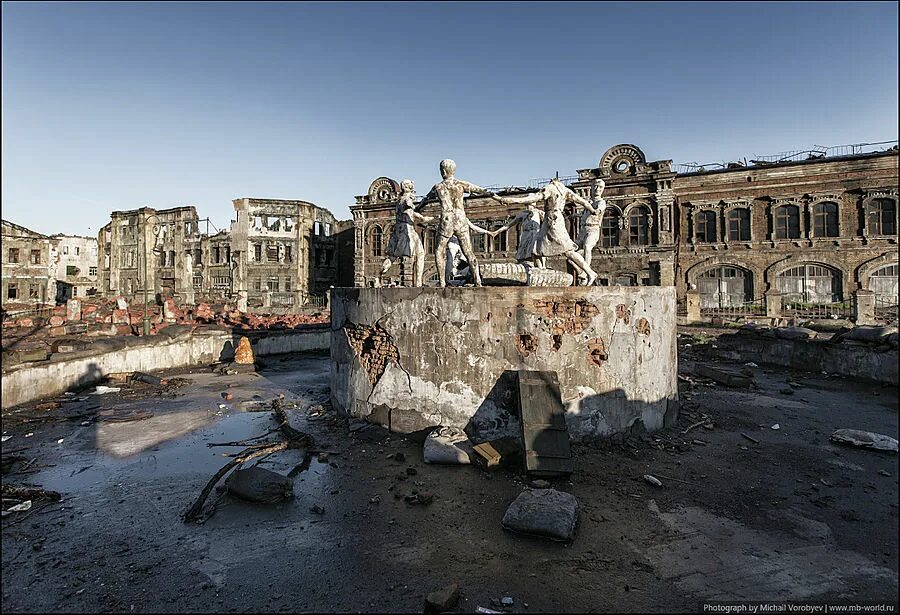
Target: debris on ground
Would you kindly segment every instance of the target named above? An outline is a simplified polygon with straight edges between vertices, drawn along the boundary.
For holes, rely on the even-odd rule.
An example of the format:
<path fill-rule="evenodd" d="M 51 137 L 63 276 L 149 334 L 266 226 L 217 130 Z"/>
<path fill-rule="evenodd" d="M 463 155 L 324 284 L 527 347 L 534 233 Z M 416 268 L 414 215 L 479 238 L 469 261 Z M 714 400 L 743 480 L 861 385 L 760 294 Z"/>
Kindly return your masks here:
<path fill-rule="evenodd" d="M 325 508 L 318 505 L 315 505 L 309 508 L 310 513 L 320 515 L 325 515 Z"/>
<path fill-rule="evenodd" d="M 423 445 L 423 458 L 426 463 L 439 464 L 470 464 L 470 454 L 472 450 L 472 446 L 467 435 L 460 429 L 453 427 L 437 427 L 428 434 Z"/>
<path fill-rule="evenodd" d="M 97 415 L 99 421 L 107 423 L 118 423 L 131 422 L 143 420 L 153 417 L 154 413 L 149 410 L 130 410 L 113 409 L 109 410 L 101 410 Z"/>
<path fill-rule="evenodd" d="M 521 444 L 516 438 L 510 437 L 504 437 L 494 440 L 478 444 L 473 447 L 473 453 L 471 456 L 474 463 L 482 468 L 490 470 L 501 467 L 508 467 L 521 460 Z"/>
<path fill-rule="evenodd" d="M 453 584 L 436 591 L 429 593 L 425 599 L 424 613 L 428 614 L 436 614 L 451 610 L 455 608 L 459 600 L 459 588 L 457 584 Z"/>
<path fill-rule="evenodd" d="M 277 442 L 252 445 L 242 451 L 216 472 L 203 489 L 197 499 L 183 514 L 183 521 L 187 522 L 201 518 L 203 511 L 203 505 L 217 483 L 230 472 L 250 460 L 288 449 L 308 449 L 313 443 L 312 437 L 292 427 L 289 423 L 284 402 L 276 397 L 271 403 L 274 418 L 278 421 L 278 430 L 284 439 Z M 214 505 L 208 515 L 216 510 Z"/>
<path fill-rule="evenodd" d="M 293 481 L 286 476 L 258 466 L 253 466 L 246 469 L 239 469 L 234 471 L 225 482 L 225 486 L 228 493 L 234 496 L 248 501 L 264 503 L 273 503 L 293 498 Z"/>
<path fill-rule="evenodd" d="M 506 596 L 502 597 L 500 601 L 503 606 L 512 606 L 514 603 L 513 597 Z"/>
<path fill-rule="evenodd" d="M 707 378 L 724 385 L 737 388 L 748 388 L 752 386 L 754 382 L 752 371 L 750 374 L 740 373 L 734 370 L 712 366 L 705 364 L 698 364 L 695 369 L 698 375 Z"/>
<path fill-rule="evenodd" d="M 121 391 L 121 388 L 117 387 L 110 387 L 103 385 L 97 385 L 92 395 L 100 395 L 112 393 L 116 393 Z"/>
<path fill-rule="evenodd" d="M 518 389 L 524 454 L 526 470 L 529 474 L 545 477 L 572 475 L 574 468 L 565 409 L 561 397 L 558 376 L 555 371 L 541 371 L 519 370 L 518 375 Z"/>
<path fill-rule="evenodd" d="M 832 434 L 830 439 L 835 442 L 870 449 L 886 451 L 896 453 L 898 452 L 898 441 L 888 436 L 871 432 L 851 429 L 838 429 Z"/>
<path fill-rule="evenodd" d="M 427 505 L 432 503 L 434 496 L 431 492 L 420 492 L 414 491 L 404 498 L 407 503 L 413 505 Z"/>
<path fill-rule="evenodd" d="M 157 386 L 161 386 L 167 382 L 162 379 L 152 375 L 141 372 L 133 372 L 128 378 L 128 382 L 141 382 Z"/>
<path fill-rule="evenodd" d="M 568 541 L 572 539 L 577 521 L 578 505 L 576 498 L 570 494 L 550 488 L 535 490 L 526 489 L 510 504 L 501 522 L 503 528 L 514 532 L 538 536 L 558 541 Z"/>
<path fill-rule="evenodd" d="M 648 474 L 643 476 L 643 479 L 649 484 L 656 487 L 662 487 L 663 485 L 660 480 L 653 476 Z"/>
<path fill-rule="evenodd" d="M 774 331 L 777 338 L 788 340 L 800 340 L 813 339 L 817 337 L 816 331 L 801 327 L 777 327 Z"/>
<path fill-rule="evenodd" d="M 475 611 L 475 613 L 486 614 L 499 614 L 503 613 L 502 611 L 494 610 L 486 607 L 478 606 Z"/>

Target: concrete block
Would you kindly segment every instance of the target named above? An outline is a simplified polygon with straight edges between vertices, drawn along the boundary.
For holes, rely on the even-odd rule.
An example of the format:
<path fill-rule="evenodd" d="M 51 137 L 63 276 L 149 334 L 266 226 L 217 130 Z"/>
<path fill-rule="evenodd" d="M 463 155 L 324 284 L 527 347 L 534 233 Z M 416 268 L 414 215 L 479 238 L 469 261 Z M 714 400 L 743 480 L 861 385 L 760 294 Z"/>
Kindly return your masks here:
<path fill-rule="evenodd" d="M 461 428 L 476 442 L 520 435 L 515 374 L 520 370 L 556 371 L 567 423 L 572 439 L 625 432 L 638 422 L 650 431 L 662 428 L 667 410 L 677 411 L 677 391 L 674 287 L 617 287 L 339 288 L 332 291 L 332 404 L 339 412 L 383 424 L 398 432 L 440 425 Z"/>

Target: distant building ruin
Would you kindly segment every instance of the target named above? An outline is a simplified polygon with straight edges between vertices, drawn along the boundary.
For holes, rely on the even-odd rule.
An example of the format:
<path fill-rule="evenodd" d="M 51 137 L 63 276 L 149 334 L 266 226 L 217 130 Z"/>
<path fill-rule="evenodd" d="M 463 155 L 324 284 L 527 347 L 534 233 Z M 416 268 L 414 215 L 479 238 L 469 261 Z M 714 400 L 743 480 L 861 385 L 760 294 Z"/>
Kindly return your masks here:
<path fill-rule="evenodd" d="M 199 302 L 236 301 L 243 296 L 252 308 L 288 309 L 310 304 L 323 305 L 328 288 L 335 284 L 338 269 L 335 236 L 339 222 L 328 210 L 302 200 L 242 198 L 233 200 L 236 216 L 229 228 L 212 234 L 201 232 L 202 222 L 193 206 L 162 209 L 145 208 L 112 212 L 111 222 L 102 228 L 99 235 L 101 250 L 99 283 L 104 295 L 140 296 L 144 291 L 144 262 L 147 266 L 147 293 L 154 297 L 158 294 L 174 297 L 177 303 L 191 304 Z"/>

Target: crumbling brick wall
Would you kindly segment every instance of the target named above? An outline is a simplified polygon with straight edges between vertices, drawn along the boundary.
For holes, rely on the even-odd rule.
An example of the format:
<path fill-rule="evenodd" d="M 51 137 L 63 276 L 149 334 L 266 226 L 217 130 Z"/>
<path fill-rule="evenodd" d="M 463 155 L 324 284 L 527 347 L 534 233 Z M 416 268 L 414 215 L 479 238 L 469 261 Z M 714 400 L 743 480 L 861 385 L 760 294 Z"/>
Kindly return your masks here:
<path fill-rule="evenodd" d="M 344 331 L 351 347 L 356 354 L 369 379 L 370 383 L 374 385 L 384 372 L 389 361 L 399 362 L 399 352 L 390 335 L 380 326 L 371 327 L 363 325 L 349 324 L 344 326 Z"/>

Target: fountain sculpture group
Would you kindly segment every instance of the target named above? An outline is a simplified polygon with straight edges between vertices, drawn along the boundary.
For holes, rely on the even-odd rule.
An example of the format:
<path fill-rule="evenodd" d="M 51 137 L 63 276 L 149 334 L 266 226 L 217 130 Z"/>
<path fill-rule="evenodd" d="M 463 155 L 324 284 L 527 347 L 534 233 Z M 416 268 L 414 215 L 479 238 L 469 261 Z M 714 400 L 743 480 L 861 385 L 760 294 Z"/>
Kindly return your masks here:
<path fill-rule="evenodd" d="M 675 287 L 594 286 L 597 276 L 591 265 L 591 252 L 598 241 L 606 203 L 602 197 L 605 184 L 599 179 L 593 183 L 588 201 L 555 179 L 535 192 L 505 197 L 455 177 L 456 164 L 448 159 L 440 162 L 441 179 L 417 205 L 412 181 L 404 180 L 382 274 L 400 259 L 413 259 L 413 288 L 334 288 L 331 299 L 331 394 L 333 406 L 340 412 L 388 426 L 393 431 L 408 432 L 439 425 L 464 429 L 475 443 L 520 432 L 517 403 L 516 374 L 524 370 L 556 374 L 569 435 L 575 439 L 643 429 L 655 431 L 677 416 Z M 471 231 L 492 236 L 520 225 L 516 262 L 479 264 L 471 243 Z M 525 207 L 500 229 L 485 230 L 467 219 L 465 195 L 483 195 L 507 205 Z M 425 251 L 415 225 L 436 223 L 437 241 L 435 256 L 439 288 L 423 286 Z M 583 209 L 580 237 L 576 243 L 568 234 L 562 213 L 570 202 Z M 474 286 L 448 285 L 459 252 L 466 257 Z M 577 276 L 546 267 L 547 257 L 565 257 Z M 508 275 L 517 268 L 514 282 L 525 286 L 510 287 Z"/>
<path fill-rule="evenodd" d="M 385 274 L 395 262 L 409 257 L 413 264 L 413 286 L 422 286 L 425 251 L 415 227 L 416 223 L 430 223 L 435 219 L 420 213 L 434 202 L 439 208 L 437 230 L 438 242 L 434 257 L 440 287 L 447 287 L 447 271 L 451 269 L 455 251 L 447 249 L 454 238 L 468 262 L 475 286 L 483 286 L 480 268 L 472 246 L 470 230 L 493 237 L 516 225 L 521 225 L 519 242 L 515 257 L 518 263 L 526 269 L 528 281 L 540 279 L 532 274 L 532 269 L 546 270 L 546 257 L 564 256 L 578 273 L 578 283 L 583 286 L 592 286 L 598 277 L 591 267 L 591 253 L 599 238 L 601 221 L 606 207 L 602 194 L 605 184 L 602 179 L 595 179 L 591 188 L 591 201 L 584 199 L 555 178 L 537 192 L 518 196 L 499 196 L 486 189 L 455 177 L 456 162 L 445 158 L 439 165 L 442 181 L 434 185 L 427 195 L 416 206 L 413 181 L 407 179 L 401 182 L 401 195 L 396 208 L 396 222 L 388 244 L 380 275 Z M 525 205 L 525 209 L 501 228 L 490 231 L 470 222 L 465 211 L 465 194 L 487 196 L 506 205 Z M 564 208 L 570 202 L 582 207 L 582 235 L 577 243 L 570 238 L 563 217 Z"/>

